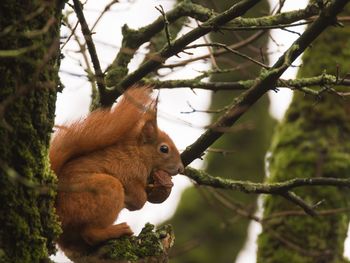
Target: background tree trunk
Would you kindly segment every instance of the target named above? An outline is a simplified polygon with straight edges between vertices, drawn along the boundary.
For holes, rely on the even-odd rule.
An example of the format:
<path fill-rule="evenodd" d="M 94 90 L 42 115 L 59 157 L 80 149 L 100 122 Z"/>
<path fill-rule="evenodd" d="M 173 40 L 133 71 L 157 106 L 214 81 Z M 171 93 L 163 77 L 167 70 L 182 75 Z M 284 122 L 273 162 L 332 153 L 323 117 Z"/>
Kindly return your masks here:
<path fill-rule="evenodd" d="M 269 182 L 276 182 L 301 177 L 329 177 L 348 178 L 350 171 L 350 103 L 337 95 L 326 93 L 318 99 L 313 96 L 307 96 L 297 92 L 285 116 L 284 121 L 280 124 L 276 133 L 271 148 L 272 154 L 269 167 L 270 173 Z M 343 259 L 344 244 L 349 222 L 348 212 L 340 212 L 314 218 L 303 214 L 299 215 L 280 216 L 272 218 L 277 213 L 286 213 L 291 210 L 298 210 L 294 205 L 279 197 L 273 196 L 267 196 L 264 203 L 264 218 L 263 231 L 259 238 L 258 262 L 291 262 L 298 263 L 319 262 L 349 262 Z M 325 70 L 329 73 L 335 74 L 337 63 L 343 75 L 349 69 L 350 63 L 349 47 L 350 43 L 350 27 L 342 27 L 328 28 L 313 44 L 303 57 L 303 65 L 299 71 L 299 77 L 303 77 L 320 74 Z M 348 189 L 329 187 L 308 187 L 300 188 L 295 192 L 311 205 L 323 200 L 325 201 L 317 207 L 318 211 L 330 209 L 336 210 L 349 207 L 350 198 Z M 350 15 L 349 5 L 343 15 Z M 322 87 L 313 87 L 317 90 Z"/>
<path fill-rule="evenodd" d="M 172 262 L 234 262 L 236 258 L 246 241 L 248 231 L 249 219 L 240 215 L 224 206 L 214 197 L 218 194 L 224 195 L 228 202 L 234 205 L 237 209 L 245 209 L 253 215 L 256 207 L 256 195 L 249 195 L 231 191 L 226 195 L 224 190 L 191 187 L 183 193 L 178 209 L 170 222 L 174 227 L 176 240 L 173 250 Z M 269 98 L 265 96 L 236 124 L 241 128 L 228 133 L 211 147 L 228 151 L 225 153 L 207 153 L 207 170 L 212 175 L 226 178 L 248 180 L 258 182 L 263 181 L 264 167 L 264 157 L 269 144 L 274 122 L 268 112 L 269 106 Z M 221 69 L 227 69 L 241 66 L 242 68 L 233 72 L 213 76 L 210 81 L 236 81 L 253 78 L 259 72 L 260 68 L 237 56 L 230 54 L 225 54 L 216 59 L 217 66 Z M 226 31 L 210 35 L 211 41 L 230 45 L 246 39 L 255 32 L 234 32 Z M 210 109 L 220 109 L 231 103 L 234 97 L 240 93 L 224 91 L 213 94 Z M 265 51 L 267 44 L 267 35 L 240 51 L 261 61 L 260 48 Z M 222 1 L 200 1 L 199 4 L 204 4 L 220 13 L 232 5 L 232 1 L 220 0 Z M 247 13 L 247 16 L 261 16 L 269 13 L 269 6 L 266 0 Z M 212 69 L 216 69 L 214 64 Z"/>
<path fill-rule="evenodd" d="M 19 1 L 5 0 L 0 3 L 1 14 L 0 19 L 0 50 L 4 52 L 0 56 L 0 195 L 0 262 L 44 262 L 55 249 L 53 241 L 57 236 L 60 230 L 54 210 L 54 200 L 55 192 L 52 187 L 56 181 L 55 177 L 50 169 L 48 158 L 48 147 L 54 120 L 56 94 L 59 83 L 58 70 L 60 16 L 64 1 Z"/>

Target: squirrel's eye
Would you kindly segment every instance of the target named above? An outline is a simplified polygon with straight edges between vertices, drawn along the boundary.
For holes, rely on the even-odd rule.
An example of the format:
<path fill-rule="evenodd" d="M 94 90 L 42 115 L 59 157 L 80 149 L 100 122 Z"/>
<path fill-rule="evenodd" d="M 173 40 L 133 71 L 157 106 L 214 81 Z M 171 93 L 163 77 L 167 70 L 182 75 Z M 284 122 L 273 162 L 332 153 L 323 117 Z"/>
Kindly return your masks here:
<path fill-rule="evenodd" d="M 169 151 L 169 149 L 167 145 L 164 144 L 160 146 L 159 150 L 163 153 L 168 153 Z"/>

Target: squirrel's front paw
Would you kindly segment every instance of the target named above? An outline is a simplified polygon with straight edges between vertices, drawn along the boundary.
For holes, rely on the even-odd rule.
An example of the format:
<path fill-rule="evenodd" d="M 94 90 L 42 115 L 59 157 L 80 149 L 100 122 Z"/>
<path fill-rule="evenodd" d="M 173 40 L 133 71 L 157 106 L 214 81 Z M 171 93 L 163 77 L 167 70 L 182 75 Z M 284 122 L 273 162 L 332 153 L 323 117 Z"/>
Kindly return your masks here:
<path fill-rule="evenodd" d="M 172 179 L 171 175 L 166 172 L 162 170 L 158 170 L 160 171 L 153 172 L 151 176 L 151 181 L 149 185 L 147 185 L 146 190 L 147 196 L 147 200 L 152 203 L 161 203 L 165 201 L 168 197 L 170 195 L 173 184 L 171 180 Z"/>
<path fill-rule="evenodd" d="M 116 225 L 114 225 L 114 227 L 117 234 L 119 230 L 119 235 L 117 236 L 132 235 L 134 234 L 130 227 L 127 223 L 124 222 Z"/>

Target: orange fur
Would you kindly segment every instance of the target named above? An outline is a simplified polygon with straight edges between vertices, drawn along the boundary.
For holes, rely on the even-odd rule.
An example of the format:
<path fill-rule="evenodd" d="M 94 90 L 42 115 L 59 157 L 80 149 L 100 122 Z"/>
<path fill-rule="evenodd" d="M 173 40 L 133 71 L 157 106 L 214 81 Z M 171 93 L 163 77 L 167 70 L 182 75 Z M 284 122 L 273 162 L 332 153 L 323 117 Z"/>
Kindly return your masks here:
<path fill-rule="evenodd" d="M 155 173 L 163 176 L 174 175 L 184 170 L 179 153 L 169 136 L 158 128 L 156 118 L 156 102 L 150 97 L 151 89 L 147 87 L 133 87 L 128 90 L 119 103 L 111 110 L 96 110 L 83 120 L 74 123 L 58 131 L 52 141 L 50 149 L 50 159 L 52 168 L 58 177 L 59 189 L 56 202 L 56 209 L 62 225 L 63 232 L 58 241 L 63 250 L 84 250 L 96 244 L 109 239 L 132 234 L 132 232 L 126 223 L 113 225 L 121 209 L 136 210 L 142 208 L 148 198 L 160 202 L 165 200 L 169 194 L 169 180 L 156 176 L 152 179 L 157 180 L 157 191 L 152 192 L 147 186 Z M 162 186 L 168 191 L 161 191 Z M 168 182 L 163 186 L 162 182 Z"/>

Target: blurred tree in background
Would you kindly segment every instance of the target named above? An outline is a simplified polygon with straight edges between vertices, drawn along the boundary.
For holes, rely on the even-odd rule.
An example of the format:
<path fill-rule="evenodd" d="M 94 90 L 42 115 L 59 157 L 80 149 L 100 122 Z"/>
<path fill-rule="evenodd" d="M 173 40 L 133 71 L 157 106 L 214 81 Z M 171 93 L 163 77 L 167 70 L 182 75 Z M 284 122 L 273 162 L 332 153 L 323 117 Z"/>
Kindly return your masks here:
<path fill-rule="evenodd" d="M 274 136 L 271 148 L 270 175 L 267 182 L 276 182 L 296 178 L 330 177 L 343 178 L 348 178 L 350 173 L 350 102 L 334 92 L 321 94 L 317 99 L 313 96 L 295 92 L 292 102 L 283 120 Z M 316 210 L 320 215 L 316 217 L 311 217 L 297 211 L 294 205 L 280 197 L 272 196 L 266 196 L 264 204 L 264 217 L 263 232 L 259 238 L 258 262 L 270 263 L 275 262 L 312 263 L 316 262 L 321 263 L 349 262 L 343 258 L 344 245 L 349 223 L 348 209 L 350 204 L 350 197 L 348 189 L 323 186 L 310 188 L 300 188 L 295 192 L 311 205 L 319 204 Z M 336 27 L 330 28 L 317 39 L 312 46 L 303 56 L 303 63 L 298 73 L 298 77 L 305 77 L 320 74 L 324 72 L 335 74 L 348 72 L 350 65 L 350 28 L 347 26 L 343 28 Z M 341 15 L 350 15 L 350 9 L 349 5 Z M 320 91 L 325 86 L 314 86 L 314 91 Z M 337 92 L 344 91 L 344 87 L 338 87 Z"/>

